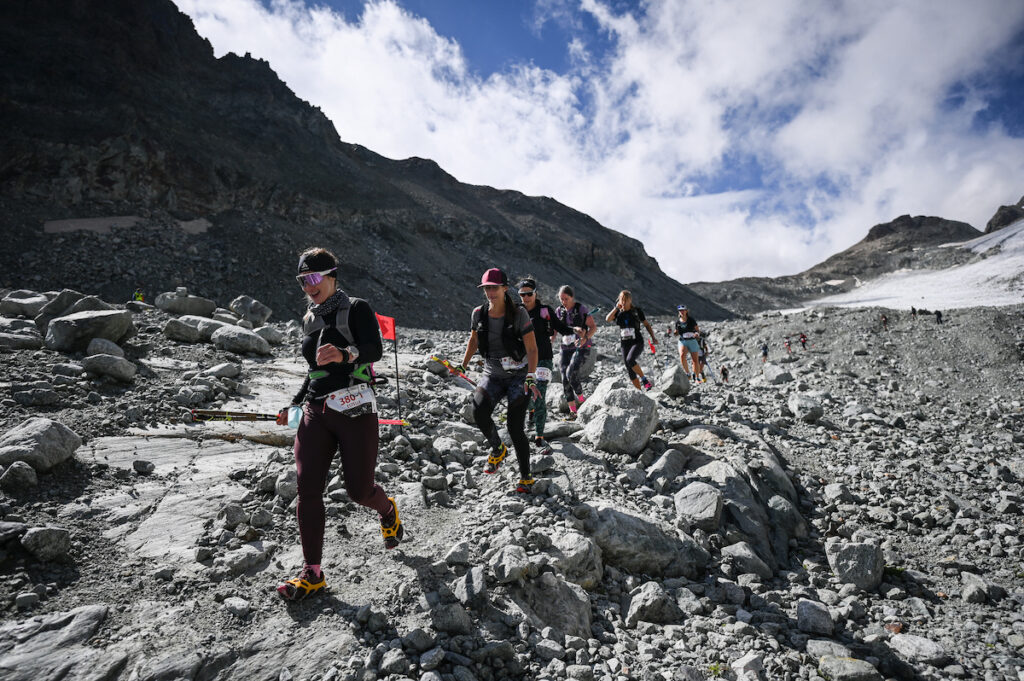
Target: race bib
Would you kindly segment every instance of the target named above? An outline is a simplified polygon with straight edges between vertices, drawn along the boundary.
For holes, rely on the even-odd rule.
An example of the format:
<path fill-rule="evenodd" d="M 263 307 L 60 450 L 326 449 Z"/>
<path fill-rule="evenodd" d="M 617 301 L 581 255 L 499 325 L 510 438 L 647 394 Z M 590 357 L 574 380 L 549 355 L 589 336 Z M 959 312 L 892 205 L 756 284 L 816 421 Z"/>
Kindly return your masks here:
<path fill-rule="evenodd" d="M 510 357 L 507 356 L 500 359 L 501 367 L 506 371 L 513 371 L 521 369 L 527 366 L 527 360 L 525 359 L 517 361 Z"/>
<path fill-rule="evenodd" d="M 574 334 L 564 334 L 561 339 L 561 343 L 566 346 L 575 344 L 578 337 Z"/>
<path fill-rule="evenodd" d="M 682 334 L 682 338 L 685 339 L 692 339 L 695 337 L 695 333 L 689 332 L 687 332 Z"/>
<path fill-rule="evenodd" d="M 325 400 L 326 406 L 341 413 L 349 412 L 365 405 L 371 405 L 372 411 L 376 412 L 375 394 L 369 384 L 362 384 L 330 393 Z"/>
<path fill-rule="evenodd" d="M 536 370 L 536 377 L 537 381 L 541 382 L 550 381 L 552 373 L 551 374 L 551 369 L 544 367 L 538 367 Z"/>
<path fill-rule="evenodd" d="M 620 329 L 620 337 L 623 339 L 631 339 L 635 337 L 635 329 L 631 327 L 628 327 Z"/>

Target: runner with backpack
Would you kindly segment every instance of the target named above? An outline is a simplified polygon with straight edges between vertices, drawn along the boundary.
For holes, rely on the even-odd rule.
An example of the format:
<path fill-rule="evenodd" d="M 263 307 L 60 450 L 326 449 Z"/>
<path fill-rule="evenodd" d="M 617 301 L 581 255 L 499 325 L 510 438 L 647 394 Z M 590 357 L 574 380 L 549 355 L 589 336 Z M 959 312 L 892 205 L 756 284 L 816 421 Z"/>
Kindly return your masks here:
<path fill-rule="evenodd" d="M 554 308 L 542 302 L 537 292 L 537 281 L 531 276 L 527 276 L 517 283 L 517 290 L 523 305 L 529 313 L 534 329 L 534 335 L 538 349 L 537 378 L 538 396 L 530 398 L 528 424 L 535 433 L 534 443 L 543 454 L 551 450 L 543 436 L 547 418 L 546 393 L 551 380 L 553 367 L 553 352 L 551 338 L 555 333 L 574 334 L 574 330 L 559 319 L 556 315 Z"/>
<path fill-rule="evenodd" d="M 530 465 L 530 448 L 525 431 L 525 418 L 530 399 L 540 397 L 537 382 L 538 345 L 530 315 L 524 307 L 513 302 L 508 292 L 508 281 L 504 271 L 494 267 L 483 274 L 479 288 L 483 289 L 486 300 L 484 304 L 474 309 L 471 318 L 471 331 L 462 364 L 466 366 L 477 351 L 484 359 L 483 377 L 478 382 L 473 396 L 474 420 L 492 449 L 484 469 L 485 474 L 495 474 L 509 451 L 501 440 L 492 417 L 493 412 L 501 398 L 507 399 L 507 427 L 519 465 L 520 478 L 515 490 L 519 493 L 530 493 L 533 483 Z"/>
<path fill-rule="evenodd" d="M 379 440 L 376 401 L 372 386 L 373 375 L 371 363 L 381 358 L 383 350 L 379 324 L 368 301 L 350 297 L 337 286 L 338 260 L 334 254 L 324 248 L 311 248 L 300 255 L 297 279 L 309 302 L 308 309 L 302 320 L 303 328 L 301 352 L 308 365 L 308 375 L 291 403 L 302 408 L 294 443 L 298 487 L 297 514 L 304 566 L 299 576 L 277 586 L 277 592 L 287 600 L 300 600 L 324 588 L 327 582 L 321 567 L 325 521 L 324 493 L 333 459 L 337 453 L 341 459 L 341 471 L 348 496 L 357 503 L 377 511 L 386 549 L 396 548 L 404 535 L 397 505 L 374 480 Z M 289 409 L 282 409 L 277 416 L 277 424 L 287 425 Z"/>
<path fill-rule="evenodd" d="M 572 287 L 564 284 L 559 290 L 560 305 L 556 310 L 556 316 L 564 323 L 574 329 L 575 334 L 562 334 L 561 341 L 560 368 L 564 393 L 570 412 L 570 419 L 575 419 L 578 407 L 585 401 L 580 374 L 583 365 L 592 347 L 591 339 L 597 330 L 596 324 L 588 308 L 575 300 Z"/>

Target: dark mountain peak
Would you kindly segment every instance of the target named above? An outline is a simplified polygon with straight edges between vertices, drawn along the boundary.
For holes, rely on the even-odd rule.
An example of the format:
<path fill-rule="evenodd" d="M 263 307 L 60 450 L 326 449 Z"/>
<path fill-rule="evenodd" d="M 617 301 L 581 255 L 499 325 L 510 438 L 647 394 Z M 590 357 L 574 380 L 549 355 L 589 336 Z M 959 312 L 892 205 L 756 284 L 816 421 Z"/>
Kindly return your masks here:
<path fill-rule="evenodd" d="M 961 241 L 981 236 L 980 232 L 967 223 L 949 220 L 939 217 L 902 215 L 887 223 L 877 224 L 871 228 L 861 243 L 867 243 L 895 236 L 901 242 L 920 245 Z"/>
<path fill-rule="evenodd" d="M 1024 195 L 1016 204 L 1000 206 L 996 212 L 986 225 L 985 234 L 999 230 L 1024 218 Z"/>

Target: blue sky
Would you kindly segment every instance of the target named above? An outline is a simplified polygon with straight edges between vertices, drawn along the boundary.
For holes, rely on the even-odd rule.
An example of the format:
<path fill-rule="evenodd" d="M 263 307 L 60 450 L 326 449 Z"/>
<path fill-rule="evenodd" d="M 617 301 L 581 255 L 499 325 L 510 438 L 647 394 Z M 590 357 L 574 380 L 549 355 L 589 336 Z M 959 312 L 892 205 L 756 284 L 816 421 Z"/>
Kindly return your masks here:
<path fill-rule="evenodd" d="M 430 157 L 462 181 L 551 196 L 642 242 L 666 272 L 683 282 L 795 273 L 862 239 L 871 226 L 909 212 L 964 220 L 981 229 L 1000 204 L 1018 201 L 1024 187 L 1024 1 L 1006 0 L 962 2 L 855 0 L 808 4 L 803 0 L 763 0 L 753 3 L 694 0 L 372 0 L 329 0 L 177 0 L 219 55 L 229 51 L 264 58 L 297 94 L 324 110 L 342 137 L 393 158 Z"/>

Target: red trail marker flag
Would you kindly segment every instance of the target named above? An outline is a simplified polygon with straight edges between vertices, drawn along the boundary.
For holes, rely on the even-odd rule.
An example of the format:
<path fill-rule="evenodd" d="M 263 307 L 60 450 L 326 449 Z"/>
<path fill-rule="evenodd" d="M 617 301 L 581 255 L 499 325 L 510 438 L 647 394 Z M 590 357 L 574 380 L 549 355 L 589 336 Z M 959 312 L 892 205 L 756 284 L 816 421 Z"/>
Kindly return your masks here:
<path fill-rule="evenodd" d="M 380 327 L 382 338 L 389 340 L 396 341 L 396 334 L 395 319 L 375 313 Z"/>

